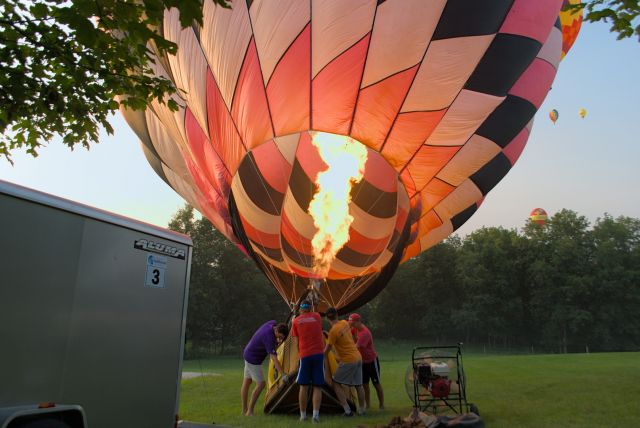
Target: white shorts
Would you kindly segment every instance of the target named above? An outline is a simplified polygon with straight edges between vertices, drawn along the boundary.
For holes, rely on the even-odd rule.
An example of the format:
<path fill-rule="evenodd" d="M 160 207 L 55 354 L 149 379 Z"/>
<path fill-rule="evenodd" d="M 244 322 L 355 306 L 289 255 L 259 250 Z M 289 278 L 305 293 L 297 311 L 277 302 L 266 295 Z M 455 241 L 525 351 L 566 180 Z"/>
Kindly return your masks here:
<path fill-rule="evenodd" d="M 244 379 L 251 379 L 256 382 L 264 382 L 264 378 L 262 369 L 262 365 L 256 365 L 249 363 L 245 360 L 244 373 Z"/>

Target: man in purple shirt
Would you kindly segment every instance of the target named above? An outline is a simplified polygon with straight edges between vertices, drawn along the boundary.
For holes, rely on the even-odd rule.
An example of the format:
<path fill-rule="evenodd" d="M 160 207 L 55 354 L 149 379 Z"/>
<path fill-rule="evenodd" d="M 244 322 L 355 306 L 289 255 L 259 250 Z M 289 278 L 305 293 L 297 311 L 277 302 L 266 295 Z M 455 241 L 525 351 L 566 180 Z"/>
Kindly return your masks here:
<path fill-rule="evenodd" d="M 243 355 L 245 361 L 244 372 L 244 377 L 241 389 L 242 411 L 245 416 L 252 416 L 255 405 L 265 385 L 262 369 L 262 365 L 267 356 L 269 356 L 277 371 L 283 375 L 283 380 L 287 382 L 287 377 L 282 366 L 277 358 L 276 351 L 278 344 L 284 340 L 288 334 L 288 328 L 286 324 L 277 324 L 276 321 L 271 320 L 262 325 L 254 334 L 244 350 Z M 252 381 L 256 382 L 251 398 L 250 402 L 247 403 L 248 395 L 248 391 Z"/>

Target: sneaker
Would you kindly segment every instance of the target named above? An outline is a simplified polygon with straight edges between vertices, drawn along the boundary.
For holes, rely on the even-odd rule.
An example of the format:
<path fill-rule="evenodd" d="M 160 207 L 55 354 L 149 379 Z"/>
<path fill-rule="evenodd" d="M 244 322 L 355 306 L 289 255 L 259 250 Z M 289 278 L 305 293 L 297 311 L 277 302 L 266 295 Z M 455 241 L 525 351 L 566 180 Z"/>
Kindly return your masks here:
<path fill-rule="evenodd" d="M 312 418 L 312 423 L 318 423 L 320 422 L 319 417 L 320 416 L 316 416 Z"/>
<path fill-rule="evenodd" d="M 354 412 L 352 411 L 348 412 L 350 413 L 345 412 L 343 415 L 343 417 L 352 417 L 354 416 Z"/>

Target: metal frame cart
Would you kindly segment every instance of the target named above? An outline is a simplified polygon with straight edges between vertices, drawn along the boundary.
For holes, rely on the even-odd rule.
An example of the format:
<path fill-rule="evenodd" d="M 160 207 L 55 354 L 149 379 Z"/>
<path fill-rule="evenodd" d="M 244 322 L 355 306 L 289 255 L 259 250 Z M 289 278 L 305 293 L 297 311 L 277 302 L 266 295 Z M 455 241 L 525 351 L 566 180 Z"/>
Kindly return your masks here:
<path fill-rule="evenodd" d="M 415 408 L 434 415 L 451 410 L 457 414 L 461 414 L 471 412 L 479 414 L 477 407 L 467 401 L 466 388 L 466 380 L 462 360 L 462 342 L 456 345 L 446 346 L 415 347 L 412 353 L 412 363 L 409 368 L 408 379 L 413 379 L 413 388 L 411 392 L 409 382 L 406 386 L 409 396 L 413 399 Z"/>

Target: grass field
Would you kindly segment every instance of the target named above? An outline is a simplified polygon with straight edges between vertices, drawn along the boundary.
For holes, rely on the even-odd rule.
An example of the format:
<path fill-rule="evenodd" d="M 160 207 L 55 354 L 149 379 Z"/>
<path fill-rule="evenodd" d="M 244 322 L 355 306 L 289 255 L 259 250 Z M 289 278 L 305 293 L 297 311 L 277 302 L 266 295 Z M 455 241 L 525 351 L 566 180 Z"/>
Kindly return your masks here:
<path fill-rule="evenodd" d="M 640 427 L 640 353 L 605 353 L 554 355 L 490 355 L 469 353 L 464 355 L 464 367 L 467 379 L 467 393 L 470 401 L 476 403 L 488 428 L 557 427 Z M 297 427 L 301 425 L 294 416 L 266 416 L 261 413 L 262 398 L 257 405 L 258 415 L 250 418 L 240 416 L 239 392 L 243 363 L 241 359 L 218 358 L 207 360 L 185 361 L 184 371 L 209 372 L 220 374 L 182 381 L 180 415 L 182 419 L 241 427 Z M 364 417 L 345 419 L 338 416 L 321 415 L 322 426 L 335 427 L 376 426 L 387 422 L 395 415 L 409 415 L 411 404 L 404 389 L 404 374 L 412 353 L 409 347 L 384 345 L 379 347 L 383 383 L 386 395 L 386 411 L 373 409 Z"/>

